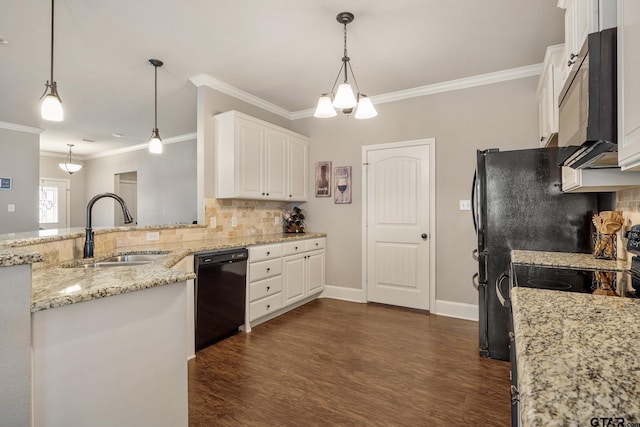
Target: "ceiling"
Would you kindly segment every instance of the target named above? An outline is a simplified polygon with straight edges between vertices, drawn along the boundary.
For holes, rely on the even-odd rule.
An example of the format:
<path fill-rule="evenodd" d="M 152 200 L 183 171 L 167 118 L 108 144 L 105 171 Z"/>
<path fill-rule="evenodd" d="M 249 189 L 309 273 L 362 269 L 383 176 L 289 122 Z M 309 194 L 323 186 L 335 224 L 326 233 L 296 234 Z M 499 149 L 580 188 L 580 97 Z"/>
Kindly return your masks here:
<path fill-rule="evenodd" d="M 341 64 L 343 45 L 342 26 L 334 19 L 338 12 L 351 11 L 356 18 L 348 27 L 348 46 L 351 63 L 362 92 L 374 96 L 481 74 L 542 63 L 546 46 L 563 42 L 563 10 L 556 8 L 556 0 L 259 0 L 57 0 L 55 6 L 55 34 L 54 75 L 65 111 L 65 121 L 58 123 L 43 121 L 39 116 L 39 100 L 50 74 L 50 0 L 3 0 L 0 18 L 0 37 L 9 43 L 0 44 L 0 122 L 43 128 L 41 150 L 65 152 L 67 143 L 75 143 L 74 154 L 89 155 L 147 142 L 153 128 L 154 74 L 149 58 L 161 59 L 166 64 L 158 70 L 158 127 L 164 140 L 196 131 L 196 88 L 189 78 L 205 73 L 293 113 L 314 107 L 320 93 L 329 91 Z"/>

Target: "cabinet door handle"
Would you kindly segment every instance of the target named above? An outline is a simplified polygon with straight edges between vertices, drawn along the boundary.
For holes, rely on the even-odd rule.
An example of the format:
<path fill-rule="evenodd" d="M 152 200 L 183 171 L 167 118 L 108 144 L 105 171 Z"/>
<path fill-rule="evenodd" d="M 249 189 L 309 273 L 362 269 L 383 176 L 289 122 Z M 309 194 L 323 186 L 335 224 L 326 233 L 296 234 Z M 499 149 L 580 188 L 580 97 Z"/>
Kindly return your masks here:
<path fill-rule="evenodd" d="M 289 197 L 292 198 L 292 195 L 290 193 Z"/>
<path fill-rule="evenodd" d="M 266 289 L 268 292 L 270 290 L 270 286 L 267 286 Z"/>
<path fill-rule="evenodd" d="M 266 193 L 266 196 L 269 196 L 269 193 Z"/>
<path fill-rule="evenodd" d="M 265 193 L 263 191 L 262 195 L 265 196 Z"/>
<path fill-rule="evenodd" d="M 318 245 L 319 247 L 319 243 L 315 243 L 316 248 Z"/>
<path fill-rule="evenodd" d="M 293 249 L 298 250 L 298 246 L 294 246 L 296 247 Z"/>
<path fill-rule="evenodd" d="M 270 251 L 267 251 L 266 255 L 267 254 L 268 257 L 270 255 Z"/>
<path fill-rule="evenodd" d="M 267 273 L 271 271 L 270 270 L 272 269 L 268 268 L 266 270 Z"/>
<path fill-rule="evenodd" d="M 267 308 L 268 311 L 270 309 L 270 305 L 267 305 L 266 309 Z"/>
<path fill-rule="evenodd" d="M 540 142 L 544 141 L 546 137 L 545 136 L 541 136 L 540 138 Z"/>

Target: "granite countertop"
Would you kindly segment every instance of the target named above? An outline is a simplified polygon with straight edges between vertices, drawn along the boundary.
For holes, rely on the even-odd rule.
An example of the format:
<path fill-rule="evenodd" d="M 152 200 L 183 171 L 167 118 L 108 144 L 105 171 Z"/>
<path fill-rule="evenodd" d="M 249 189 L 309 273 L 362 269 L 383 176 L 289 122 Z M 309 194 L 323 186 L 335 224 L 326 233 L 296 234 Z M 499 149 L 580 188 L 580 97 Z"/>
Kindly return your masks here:
<path fill-rule="evenodd" d="M 515 337 L 520 405 L 522 426 L 577 426 L 604 425 L 591 423 L 592 418 L 613 418 L 612 425 L 627 425 L 640 422 L 640 321 L 640 300 L 605 296 L 517 287 L 511 293 Z M 619 424 L 617 418 L 624 418 L 623 424 Z"/>
<path fill-rule="evenodd" d="M 41 253 L 35 251 L 23 250 L 25 249 L 18 250 L 11 248 L 5 248 L 0 246 L 0 267 L 12 266 L 19 265 L 30 264 L 42 261 L 43 257 Z"/>
<path fill-rule="evenodd" d="M 100 298 L 178 282 L 195 278 L 195 274 L 184 272 L 171 268 L 186 256 L 200 252 L 220 249 L 315 238 L 326 237 L 325 233 L 307 233 L 301 234 L 277 234 L 187 241 L 178 243 L 164 243 L 152 244 L 118 250 L 113 255 L 140 253 L 166 254 L 166 256 L 149 264 L 134 266 L 95 268 L 72 268 L 80 265 L 99 261 L 107 256 L 93 259 L 81 259 L 65 262 L 61 264 L 34 270 L 32 274 L 32 290 L 31 311 L 34 312 Z M 13 253 L 19 251 L 12 248 Z"/>
<path fill-rule="evenodd" d="M 520 264 L 544 266 L 573 269 L 593 270 L 624 271 L 629 269 L 629 261 L 623 260 L 607 260 L 594 258 L 592 254 L 555 252 L 520 250 L 511 250 L 511 262 L 515 264 Z"/>

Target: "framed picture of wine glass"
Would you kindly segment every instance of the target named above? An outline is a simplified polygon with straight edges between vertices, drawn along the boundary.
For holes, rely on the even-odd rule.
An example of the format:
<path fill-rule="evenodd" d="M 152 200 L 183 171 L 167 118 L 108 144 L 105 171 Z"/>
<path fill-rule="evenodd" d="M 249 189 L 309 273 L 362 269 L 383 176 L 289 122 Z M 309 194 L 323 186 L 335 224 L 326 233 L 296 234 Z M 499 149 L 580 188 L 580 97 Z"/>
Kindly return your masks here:
<path fill-rule="evenodd" d="M 350 204 L 352 201 L 352 170 L 351 166 L 343 166 L 339 167 L 334 167 L 334 203 L 339 204 Z"/>
<path fill-rule="evenodd" d="M 331 175 L 332 161 L 323 161 L 321 162 L 316 162 L 315 167 L 315 197 L 331 197 Z"/>

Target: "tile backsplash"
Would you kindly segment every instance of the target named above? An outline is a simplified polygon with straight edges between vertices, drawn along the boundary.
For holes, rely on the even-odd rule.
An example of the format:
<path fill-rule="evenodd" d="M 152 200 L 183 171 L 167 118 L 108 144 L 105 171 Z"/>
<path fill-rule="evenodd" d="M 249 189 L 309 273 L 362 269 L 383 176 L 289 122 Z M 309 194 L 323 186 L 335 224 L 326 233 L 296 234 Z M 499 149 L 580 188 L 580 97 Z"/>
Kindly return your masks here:
<path fill-rule="evenodd" d="M 205 199 L 205 217 L 206 225 L 211 226 L 211 221 L 214 217 L 216 226 L 212 227 L 220 237 L 231 237 L 279 233 L 283 232 L 282 219 L 282 211 L 291 206 L 288 202 L 224 199 Z M 233 225 L 233 218 L 236 218 L 236 226 Z"/>

